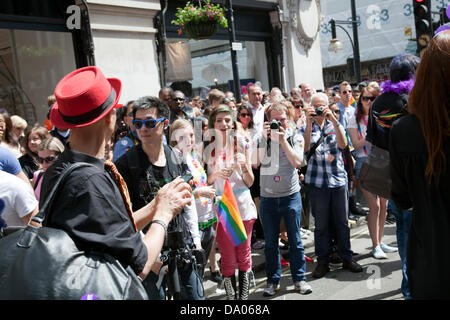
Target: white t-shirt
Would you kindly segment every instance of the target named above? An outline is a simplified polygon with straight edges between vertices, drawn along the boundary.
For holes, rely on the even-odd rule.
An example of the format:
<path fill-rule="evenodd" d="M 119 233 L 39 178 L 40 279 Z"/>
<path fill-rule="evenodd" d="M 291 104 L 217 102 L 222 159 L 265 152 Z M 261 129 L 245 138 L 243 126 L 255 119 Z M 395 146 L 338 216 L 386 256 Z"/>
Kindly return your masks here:
<path fill-rule="evenodd" d="M 265 110 L 263 106 L 261 104 L 258 108 L 254 108 L 252 104 L 249 102 L 246 104 L 251 108 L 253 115 L 254 128 L 260 137 L 262 134 L 264 122 L 264 116 Z"/>
<path fill-rule="evenodd" d="M 366 143 L 364 147 L 357 151 L 356 158 L 365 157 L 370 153 L 371 146 L 370 142 L 366 141 Z M 368 115 L 364 115 L 362 119 L 361 117 L 360 124 L 360 128 L 363 138 L 365 138 L 367 133 L 367 127 Z M 358 125 L 356 121 L 356 114 L 353 114 L 349 119 L 348 128 L 352 128 L 356 129 L 360 138 L 358 129 Z"/>
<path fill-rule="evenodd" d="M 36 199 L 31 186 L 19 178 L 3 171 L 0 171 L 0 197 L 5 203 L 5 207 L 1 216 L 8 226 L 23 226 L 24 224 L 20 218 L 21 218 L 29 214 L 38 206 L 38 202 Z"/>

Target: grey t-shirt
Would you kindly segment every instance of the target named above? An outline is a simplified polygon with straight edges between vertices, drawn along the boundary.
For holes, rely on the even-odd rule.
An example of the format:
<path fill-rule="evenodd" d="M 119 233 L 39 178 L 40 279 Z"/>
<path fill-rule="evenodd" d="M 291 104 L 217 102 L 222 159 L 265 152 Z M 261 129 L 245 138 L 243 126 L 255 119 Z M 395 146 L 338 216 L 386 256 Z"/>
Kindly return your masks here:
<path fill-rule="evenodd" d="M 289 196 L 300 191 L 299 179 L 297 169 L 292 166 L 281 146 L 277 143 L 271 143 L 270 152 L 267 152 L 267 147 L 264 157 L 261 162 L 260 177 L 260 197 L 277 198 Z M 303 136 L 299 134 L 295 134 L 292 138 L 290 138 L 295 152 L 302 154 L 304 147 L 304 141 Z M 261 148 L 267 144 L 264 140 L 260 145 Z"/>

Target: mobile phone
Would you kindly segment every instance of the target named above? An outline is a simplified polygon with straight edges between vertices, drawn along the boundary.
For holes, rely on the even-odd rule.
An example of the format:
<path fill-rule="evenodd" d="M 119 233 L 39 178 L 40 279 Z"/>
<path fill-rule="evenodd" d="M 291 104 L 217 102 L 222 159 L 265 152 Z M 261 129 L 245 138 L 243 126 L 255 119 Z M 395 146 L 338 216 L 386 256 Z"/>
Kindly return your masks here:
<path fill-rule="evenodd" d="M 189 173 L 187 173 L 181 177 L 186 183 L 189 183 L 192 179 L 193 181 L 193 176 Z"/>

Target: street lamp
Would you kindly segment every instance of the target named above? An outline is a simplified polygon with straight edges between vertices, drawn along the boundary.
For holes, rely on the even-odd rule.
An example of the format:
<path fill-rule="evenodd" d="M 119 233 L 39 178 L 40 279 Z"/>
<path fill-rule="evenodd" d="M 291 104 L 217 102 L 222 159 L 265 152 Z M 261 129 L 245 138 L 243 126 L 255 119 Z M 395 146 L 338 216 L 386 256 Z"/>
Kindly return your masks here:
<path fill-rule="evenodd" d="M 342 29 L 346 33 L 349 38 L 350 42 L 352 46 L 354 59 L 354 68 L 356 75 L 357 81 L 359 84 L 362 80 L 361 71 L 360 55 L 359 50 L 359 45 L 357 29 L 356 10 L 355 5 L 355 1 L 351 0 L 352 21 L 335 20 L 333 19 L 330 20 L 332 36 L 328 49 L 329 52 L 336 52 L 343 49 L 343 45 L 341 41 L 337 38 L 336 31 L 336 26 Z M 345 28 L 339 25 L 342 24 L 351 24 L 353 31 L 353 42 L 352 38 Z"/>

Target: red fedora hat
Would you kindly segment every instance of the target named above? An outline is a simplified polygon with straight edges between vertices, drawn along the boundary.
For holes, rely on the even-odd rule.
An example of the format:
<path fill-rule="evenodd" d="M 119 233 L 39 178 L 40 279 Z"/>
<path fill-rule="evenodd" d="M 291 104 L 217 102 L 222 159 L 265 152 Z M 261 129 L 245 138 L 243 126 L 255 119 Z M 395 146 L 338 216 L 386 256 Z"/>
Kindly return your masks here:
<path fill-rule="evenodd" d="M 57 85 L 55 89 L 55 93 L 56 101 L 52 107 L 50 114 L 50 120 L 55 127 L 67 129 L 87 126 L 96 122 L 103 118 L 109 111 L 117 106 L 120 97 L 122 86 L 120 80 L 115 78 L 105 78 L 101 70 L 97 67 L 93 66 L 78 69 L 66 75 Z"/>

